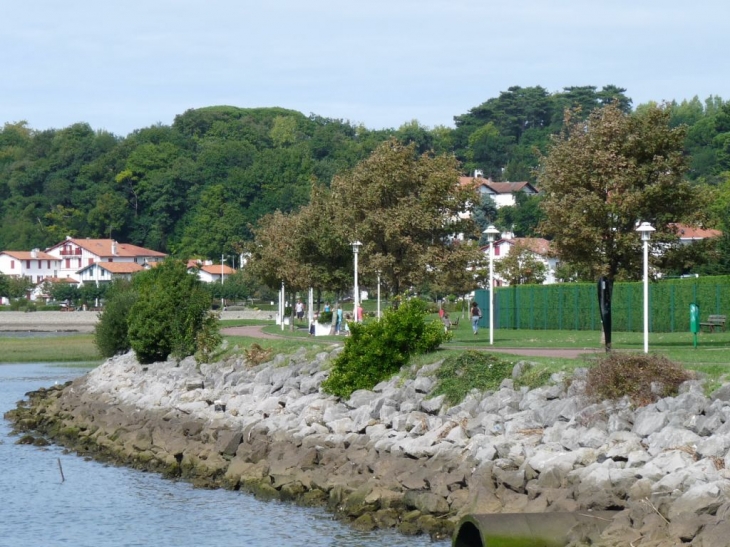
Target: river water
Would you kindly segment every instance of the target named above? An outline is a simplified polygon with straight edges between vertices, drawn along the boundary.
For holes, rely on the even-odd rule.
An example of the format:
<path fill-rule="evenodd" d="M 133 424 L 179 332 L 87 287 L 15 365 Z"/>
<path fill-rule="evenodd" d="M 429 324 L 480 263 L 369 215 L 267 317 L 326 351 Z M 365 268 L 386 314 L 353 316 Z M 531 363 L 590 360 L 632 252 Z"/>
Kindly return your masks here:
<path fill-rule="evenodd" d="M 69 454 L 54 446 L 43 448 L 16 444 L 7 421 L 0 419 L 0 547 L 170 547 L 267 546 L 426 547 L 447 547 L 448 541 L 432 542 L 426 537 L 405 537 L 392 532 L 358 532 L 347 525 L 334 520 L 324 510 L 305 508 L 279 502 L 263 502 L 240 492 L 194 489 L 188 483 L 165 480 L 155 474 L 106 465 Z M 26 392 L 64 382 L 86 372 L 82 369 L 44 364 L 0 365 L 0 415 L 14 407 Z M 65 478 L 62 482 L 59 461 Z"/>

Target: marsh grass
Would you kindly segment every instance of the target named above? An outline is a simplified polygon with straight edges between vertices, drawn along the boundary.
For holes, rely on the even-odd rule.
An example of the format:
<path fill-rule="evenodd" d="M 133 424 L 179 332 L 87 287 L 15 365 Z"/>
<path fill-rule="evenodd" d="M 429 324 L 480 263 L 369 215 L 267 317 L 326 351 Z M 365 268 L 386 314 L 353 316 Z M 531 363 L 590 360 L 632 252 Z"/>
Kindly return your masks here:
<path fill-rule="evenodd" d="M 0 337 L 0 363 L 58 362 L 78 362 L 98 364 L 102 359 L 94 342 L 94 334 L 73 334 L 69 335 L 34 337 Z"/>

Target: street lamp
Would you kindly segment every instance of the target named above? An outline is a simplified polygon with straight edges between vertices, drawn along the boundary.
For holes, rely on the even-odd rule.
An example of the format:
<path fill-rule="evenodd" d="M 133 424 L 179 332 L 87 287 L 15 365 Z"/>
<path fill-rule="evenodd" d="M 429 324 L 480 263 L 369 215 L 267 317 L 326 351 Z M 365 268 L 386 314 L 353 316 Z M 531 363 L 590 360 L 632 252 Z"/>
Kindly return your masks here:
<path fill-rule="evenodd" d="M 360 248 L 363 244 L 357 240 L 351 243 L 353 251 L 354 257 L 354 293 L 353 297 L 354 305 L 354 322 L 358 322 L 359 293 L 358 280 L 358 256 Z"/>
<path fill-rule="evenodd" d="M 647 222 L 642 222 L 636 230 L 641 234 L 641 239 L 643 243 L 643 274 L 644 292 L 643 296 L 644 312 L 644 353 L 648 353 L 649 312 L 648 273 L 648 245 L 651 235 L 656 229 Z"/>
<path fill-rule="evenodd" d="M 486 234 L 489 245 L 489 314 L 490 336 L 490 345 L 493 345 L 494 317 L 494 301 L 493 297 L 494 287 L 494 274 L 493 270 L 494 250 L 494 242 L 497 236 L 500 232 L 493 225 L 489 225 L 484 232 Z"/>
<path fill-rule="evenodd" d="M 381 270 L 377 269 L 377 317 L 379 321 L 381 317 Z"/>

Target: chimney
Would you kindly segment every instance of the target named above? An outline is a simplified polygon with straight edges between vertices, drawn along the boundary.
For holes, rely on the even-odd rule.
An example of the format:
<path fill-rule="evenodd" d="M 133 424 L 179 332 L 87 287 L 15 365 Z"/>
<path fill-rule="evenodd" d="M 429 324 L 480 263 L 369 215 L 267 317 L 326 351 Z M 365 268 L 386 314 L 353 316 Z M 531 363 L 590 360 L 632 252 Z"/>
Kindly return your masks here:
<path fill-rule="evenodd" d="M 112 255 L 117 255 L 117 243 L 114 239 L 113 241 L 112 239 L 111 250 Z"/>
<path fill-rule="evenodd" d="M 39 249 L 36 248 L 31 250 L 31 257 L 33 258 L 37 258 L 38 256 Z"/>
<path fill-rule="evenodd" d="M 477 168 L 474 172 L 474 177 L 472 178 L 483 178 L 483 171 L 478 169 Z"/>

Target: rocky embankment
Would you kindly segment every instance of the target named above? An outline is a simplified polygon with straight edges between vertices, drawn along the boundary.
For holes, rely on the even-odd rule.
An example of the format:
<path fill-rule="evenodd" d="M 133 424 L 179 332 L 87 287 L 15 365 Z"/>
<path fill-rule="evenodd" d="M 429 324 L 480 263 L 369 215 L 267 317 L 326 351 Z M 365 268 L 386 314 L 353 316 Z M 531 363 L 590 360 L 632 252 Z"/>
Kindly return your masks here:
<path fill-rule="evenodd" d="M 440 538 L 449 534 L 460 517 L 470 513 L 618 510 L 611 524 L 601 533 L 575 529 L 571 545 L 619 546 L 730 545 L 730 411 L 730 384 L 706 398 L 700 381 L 685 382 L 679 395 L 636 410 L 627 401 L 593 404 L 582 395 L 584 372 L 579 370 L 569 381 L 556 375 L 550 385 L 532 390 L 514 388 L 513 380 L 505 380 L 498 391 L 471 395 L 460 405 L 448 408 L 441 397 L 429 397 L 438 363 L 405 373 L 368 391 L 358 391 L 346 402 L 319 392 L 333 350 L 308 357 L 304 350 L 255 367 L 240 358 L 197 368 L 193 359 L 140 366 L 130 354 L 113 359 L 67 386 L 30 393 L 30 400 L 7 414 L 19 431 L 39 431 L 83 453 L 193 481 L 202 486 L 242 489 L 261 497 L 324 505 L 360 527 L 396 527 L 404 533 L 428 532 Z M 32 432 L 22 442 L 34 442 Z"/>

